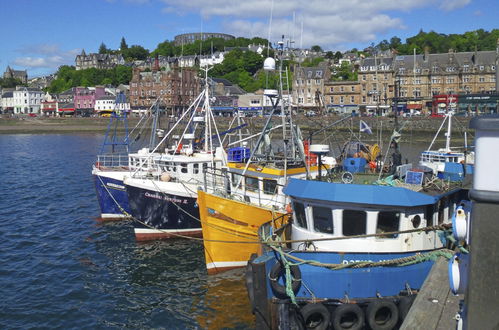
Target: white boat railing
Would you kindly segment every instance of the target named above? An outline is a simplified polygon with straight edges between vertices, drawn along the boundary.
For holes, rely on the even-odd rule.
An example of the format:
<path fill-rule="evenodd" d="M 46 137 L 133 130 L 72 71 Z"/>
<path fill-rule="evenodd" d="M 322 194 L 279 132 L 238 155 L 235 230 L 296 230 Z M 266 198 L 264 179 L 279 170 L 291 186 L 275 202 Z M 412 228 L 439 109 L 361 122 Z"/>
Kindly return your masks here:
<path fill-rule="evenodd" d="M 127 168 L 128 166 L 128 154 L 103 154 L 97 156 L 97 160 L 96 163 L 97 167 L 101 168 L 104 167 L 115 168 L 120 167 Z"/>

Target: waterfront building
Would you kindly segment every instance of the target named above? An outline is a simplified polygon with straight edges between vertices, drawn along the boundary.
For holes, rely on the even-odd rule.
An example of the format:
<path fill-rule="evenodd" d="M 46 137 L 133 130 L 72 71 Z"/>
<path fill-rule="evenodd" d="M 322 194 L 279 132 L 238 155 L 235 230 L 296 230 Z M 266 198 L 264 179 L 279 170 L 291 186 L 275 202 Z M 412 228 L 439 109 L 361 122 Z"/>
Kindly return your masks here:
<path fill-rule="evenodd" d="M 325 94 L 325 82 L 329 81 L 331 74 L 329 68 L 326 66 L 321 66 L 317 67 L 294 67 L 293 91 L 292 98 L 294 101 L 294 105 L 300 108 L 313 107 L 325 107 L 324 92 Z"/>
<path fill-rule="evenodd" d="M 43 97 L 43 92 L 37 89 L 21 86 L 17 86 L 15 90 L 12 91 L 12 102 L 6 101 L 12 105 L 12 110 L 13 114 L 40 114 L 41 104 Z"/>
<path fill-rule="evenodd" d="M 96 99 L 97 99 L 106 95 L 105 87 L 100 86 L 95 87 L 76 87 L 74 91 L 74 106 L 77 112 L 83 115 L 87 116 L 94 112 Z"/>
<path fill-rule="evenodd" d="M 376 107 L 380 104 L 390 106 L 396 100 L 400 111 L 407 111 L 418 110 L 428 111 L 432 109 L 433 95 L 450 94 L 491 93 L 496 90 L 496 51 L 455 52 L 451 49 L 448 53 L 436 54 L 429 54 L 426 50 L 425 54 L 403 55 L 396 55 L 392 57 L 378 58 L 371 57 L 362 60 L 359 66 L 359 80 L 362 86 L 362 98 L 365 102 L 366 107 Z"/>
<path fill-rule="evenodd" d="M 344 114 L 359 113 L 362 100 L 361 95 L 361 83 L 358 81 L 326 81 L 324 85 L 324 90 L 325 102 L 328 112 L 333 112 L 339 114 Z"/>
<path fill-rule="evenodd" d="M 20 80 L 23 84 L 25 84 L 29 81 L 28 80 L 27 70 L 15 70 L 7 66 L 6 70 L 3 75 L 4 80 L 5 79 L 7 79 L 11 78 Z"/>
<path fill-rule="evenodd" d="M 213 38 L 220 38 L 226 40 L 231 40 L 235 39 L 235 36 L 223 33 L 213 33 L 209 32 L 205 33 L 204 32 L 200 33 L 191 33 L 181 34 L 174 37 L 174 44 L 177 46 L 194 43 L 196 41 L 200 40 L 202 41 Z"/>
<path fill-rule="evenodd" d="M 41 103 L 41 111 L 42 115 L 47 116 L 54 116 L 57 114 L 58 110 L 58 100 L 53 96 L 50 93 L 46 92 Z"/>
<path fill-rule="evenodd" d="M 13 92 L 14 88 L 5 88 L 2 90 L 1 99 L 1 104 L 0 104 L 2 111 L 2 113 L 13 113 L 14 107 L 14 103 Z"/>
<path fill-rule="evenodd" d="M 121 54 L 114 55 L 112 54 L 105 54 L 91 53 L 87 55 L 83 49 L 81 54 L 77 55 L 75 60 L 76 66 L 76 70 L 81 70 L 90 68 L 105 69 L 111 69 L 118 65 L 124 65 L 125 62 Z"/>
<path fill-rule="evenodd" d="M 175 66 L 173 69 L 159 70 L 155 70 L 148 72 L 143 72 L 134 67 L 132 79 L 130 82 L 130 104 L 133 109 L 147 109 L 159 98 L 164 106 L 168 109 L 176 109 L 188 107 L 193 102 L 195 97 L 199 94 L 200 86 L 199 78 L 196 70 L 190 69 L 181 69 Z"/>

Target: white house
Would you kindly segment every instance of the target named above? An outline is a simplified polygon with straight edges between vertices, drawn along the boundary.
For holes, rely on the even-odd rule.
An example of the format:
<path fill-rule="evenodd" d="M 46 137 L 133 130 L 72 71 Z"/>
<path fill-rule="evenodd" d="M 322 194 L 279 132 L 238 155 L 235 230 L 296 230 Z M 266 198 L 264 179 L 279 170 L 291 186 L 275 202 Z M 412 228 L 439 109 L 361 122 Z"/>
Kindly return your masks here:
<path fill-rule="evenodd" d="M 212 55 L 201 56 L 200 59 L 200 67 L 213 66 L 213 65 L 222 63 L 224 59 L 224 52 L 217 52 Z"/>
<path fill-rule="evenodd" d="M 111 113 L 111 112 L 119 110 L 129 112 L 130 110 L 130 103 L 125 102 L 121 102 L 117 104 L 116 103 L 116 96 L 108 95 L 96 99 L 95 104 L 94 111 L 101 114 L 106 113 Z"/>
<path fill-rule="evenodd" d="M 32 113 L 36 114 L 40 114 L 41 106 L 43 99 L 43 92 L 37 89 L 20 86 L 17 86 L 13 93 L 13 114 L 28 114 Z"/>

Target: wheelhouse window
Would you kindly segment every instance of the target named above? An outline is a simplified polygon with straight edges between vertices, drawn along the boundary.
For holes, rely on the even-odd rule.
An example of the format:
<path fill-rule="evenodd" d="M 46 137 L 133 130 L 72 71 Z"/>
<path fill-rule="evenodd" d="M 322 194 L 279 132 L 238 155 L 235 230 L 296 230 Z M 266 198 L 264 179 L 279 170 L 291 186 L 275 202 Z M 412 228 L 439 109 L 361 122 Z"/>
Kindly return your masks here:
<path fill-rule="evenodd" d="M 305 206 L 301 203 L 295 202 L 293 204 L 294 214 L 294 218 L 298 226 L 306 229 L 308 228 L 307 226 L 305 210 Z"/>
<path fill-rule="evenodd" d="M 313 206 L 312 209 L 314 225 L 314 230 L 317 232 L 332 234 L 334 233 L 333 219 L 332 214 L 332 209 L 325 207 Z"/>
<path fill-rule="evenodd" d="M 248 191 L 257 191 L 259 187 L 258 184 L 258 178 L 252 177 L 245 177 L 245 183 L 247 192 Z"/>
<path fill-rule="evenodd" d="M 361 235 L 366 234 L 367 213 L 365 211 L 351 210 L 343 210 L 343 235 L 346 236 Z"/>
<path fill-rule="evenodd" d="M 181 163 L 180 165 L 181 169 L 181 173 L 188 173 L 188 171 L 187 164 L 185 163 Z"/>
<path fill-rule="evenodd" d="M 380 211 L 378 214 L 378 218 L 376 230 L 377 234 L 389 232 L 394 232 L 399 230 L 400 217 L 400 213 L 396 211 Z M 399 236 L 396 234 L 386 234 L 388 235 L 378 236 L 376 237 L 383 238 L 395 238 Z"/>
<path fill-rule="evenodd" d="M 195 163 L 193 165 L 193 174 L 198 174 L 199 172 L 199 164 Z"/>
<path fill-rule="evenodd" d="M 276 180 L 266 179 L 264 180 L 263 181 L 263 190 L 265 194 L 276 194 L 277 192 L 277 182 Z"/>

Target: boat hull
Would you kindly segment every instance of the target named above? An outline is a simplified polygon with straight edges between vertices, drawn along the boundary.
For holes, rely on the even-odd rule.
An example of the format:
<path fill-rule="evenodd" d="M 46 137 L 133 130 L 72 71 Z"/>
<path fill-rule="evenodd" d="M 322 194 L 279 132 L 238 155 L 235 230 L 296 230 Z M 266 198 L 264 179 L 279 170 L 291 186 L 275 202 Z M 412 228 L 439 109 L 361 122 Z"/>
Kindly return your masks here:
<path fill-rule="evenodd" d="M 199 220 L 199 210 L 195 196 L 185 196 L 157 191 L 143 187 L 139 187 L 126 184 L 126 188 L 129 200 L 130 211 L 134 221 L 134 231 L 136 240 L 143 241 L 172 238 L 191 237 L 199 237 L 202 235 L 201 226 Z"/>
<path fill-rule="evenodd" d="M 432 266 L 434 261 L 426 261 L 407 266 L 389 267 L 345 268 L 336 270 L 305 264 L 299 266 L 301 274 L 302 285 L 296 294 L 296 298 L 312 299 L 310 292 L 314 293 L 316 298 L 339 300 L 346 298 L 352 299 L 373 298 L 380 296 L 397 296 L 408 287 L 412 289 L 420 289 Z M 402 253 L 354 253 L 307 251 L 305 252 L 292 252 L 293 256 L 306 260 L 313 260 L 325 264 L 346 264 L 358 261 L 371 261 L 375 262 L 414 256 L 418 252 Z M 269 272 L 278 261 L 275 257 L 274 252 L 267 252 L 258 258 L 254 262 L 265 262 L 265 267 Z M 274 297 L 274 293 L 269 281 L 267 280 L 268 298 Z M 328 282 L 334 285 L 323 285 Z M 295 264 L 297 261 L 289 259 Z"/>
<path fill-rule="evenodd" d="M 123 182 L 123 178 L 127 172 L 94 172 L 94 183 L 99 204 L 101 211 L 101 220 L 117 220 L 127 218 L 129 218 L 130 209 L 128 201 L 128 196 Z"/>
<path fill-rule="evenodd" d="M 284 214 L 271 209 L 259 207 L 249 204 L 199 191 L 198 196 L 199 210 L 204 240 L 204 246 L 206 265 L 209 274 L 213 274 L 232 269 L 246 266 L 251 254 L 259 252 L 258 235 L 258 229 L 260 225 L 273 219 L 279 218 L 279 226 L 288 218 L 281 218 Z M 254 242 L 256 244 L 246 243 L 242 242 Z M 230 243 L 232 242 L 240 242 L 242 243 Z"/>

